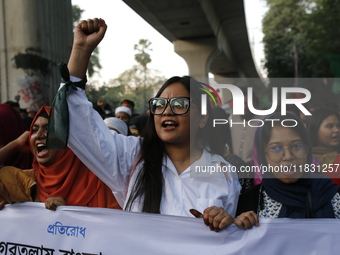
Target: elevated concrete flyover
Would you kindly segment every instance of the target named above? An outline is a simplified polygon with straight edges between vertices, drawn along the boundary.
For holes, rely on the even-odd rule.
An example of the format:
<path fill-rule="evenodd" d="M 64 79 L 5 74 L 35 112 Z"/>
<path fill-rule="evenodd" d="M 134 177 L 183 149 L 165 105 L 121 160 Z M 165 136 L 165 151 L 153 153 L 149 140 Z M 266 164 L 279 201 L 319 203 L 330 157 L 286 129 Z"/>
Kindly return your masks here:
<path fill-rule="evenodd" d="M 216 81 L 221 77 L 225 83 L 227 77 L 229 82 L 239 86 L 250 86 L 244 78 L 260 78 L 259 74 L 253 60 L 248 38 L 243 0 L 163 0 L 159 1 L 151 0 L 122 0 L 166 38 L 174 44 L 174 48 L 176 53 L 183 57 L 188 65 L 190 75 L 198 79 L 207 79 L 209 71 L 214 74 Z M 264 86 L 260 79 L 252 79 L 252 85 L 258 93 L 264 90 Z"/>

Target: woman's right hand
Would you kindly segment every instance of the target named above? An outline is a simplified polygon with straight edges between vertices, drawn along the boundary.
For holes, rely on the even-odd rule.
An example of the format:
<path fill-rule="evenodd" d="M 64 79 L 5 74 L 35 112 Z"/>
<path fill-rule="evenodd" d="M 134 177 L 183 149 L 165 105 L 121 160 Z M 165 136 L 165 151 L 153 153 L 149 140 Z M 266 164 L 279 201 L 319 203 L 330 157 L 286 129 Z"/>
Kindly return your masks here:
<path fill-rule="evenodd" d="M 93 52 L 93 51 L 104 37 L 107 27 L 104 20 L 102 19 L 95 18 L 93 19 L 83 20 L 79 22 L 75 29 L 73 47 L 78 47 L 91 53 Z"/>
<path fill-rule="evenodd" d="M 234 224 L 238 226 L 240 228 L 246 230 L 246 229 L 250 229 L 254 226 L 259 226 L 259 220 L 257 214 L 253 211 L 249 211 L 244 213 L 243 213 L 238 216 L 234 219 Z"/>
<path fill-rule="evenodd" d="M 203 220 L 206 226 L 209 226 L 210 230 L 217 232 L 225 228 L 233 223 L 233 220 L 231 216 L 221 207 L 211 206 L 213 207 L 209 207 L 204 210 L 203 214 L 195 209 L 190 209 L 189 211 L 197 218 L 203 218 Z"/>
<path fill-rule="evenodd" d="M 94 19 L 83 20 L 79 22 L 75 29 L 73 46 L 70 58 L 68 64 L 68 68 L 71 76 L 77 77 L 81 79 L 85 77 L 88 65 L 89 60 L 93 51 L 101 41 L 103 39 L 107 29 L 107 25 L 103 19 L 94 18 Z"/>

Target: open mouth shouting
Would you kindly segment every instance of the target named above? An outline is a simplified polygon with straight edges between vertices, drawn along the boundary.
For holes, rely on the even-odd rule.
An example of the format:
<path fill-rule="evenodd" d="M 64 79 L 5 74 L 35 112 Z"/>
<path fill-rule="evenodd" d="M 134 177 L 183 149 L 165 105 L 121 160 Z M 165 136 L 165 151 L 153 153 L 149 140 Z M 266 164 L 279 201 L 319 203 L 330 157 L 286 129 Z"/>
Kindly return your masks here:
<path fill-rule="evenodd" d="M 46 156 L 49 150 L 47 149 L 46 145 L 42 143 L 37 143 L 39 144 L 36 144 L 37 155 L 38 157 L 42 157 Z"/>
<path fill-rule="evenodd" d="M 53 163 L 53 161 L 55 157 L 58 152 L 57 150 L 49 149 L 46 146 L 46 142 L 48 123 L 48 118 L 47 118 L 42 115 L 43 116 L 38 116 L 32 126 L 31 131 L 30 141 L 32 152 L 38 164 L 45 166 L 48 166 Z"/>
<path fill-rule="evenodd" d="M 173 130 L 177 127 L 178 127 L 179 124 L 177 122 L 170 120 L 166 120 L 162 122 L 162 127 L 166 130 Z"/>

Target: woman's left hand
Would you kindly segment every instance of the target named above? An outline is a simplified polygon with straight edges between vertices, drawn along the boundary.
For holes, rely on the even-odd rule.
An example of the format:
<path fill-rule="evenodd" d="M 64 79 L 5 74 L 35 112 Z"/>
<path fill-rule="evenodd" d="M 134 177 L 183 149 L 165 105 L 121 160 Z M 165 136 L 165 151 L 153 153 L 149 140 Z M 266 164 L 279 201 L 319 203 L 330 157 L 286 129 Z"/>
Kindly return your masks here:
<path fill-rule="evenodd" d="M 199 218 L 203 218 L 204 222 L 207 226 L 209 226 L 210 230 L 215 230 L 213 231 L 218 232 L 220 230 L 225 228 L 233 223 L 233 218 L 221 207 L 211 206 L 213 207 L 209 207 L 204 210 L 203 214 L 194 209 L 189 210 L 194 216 Z"/>

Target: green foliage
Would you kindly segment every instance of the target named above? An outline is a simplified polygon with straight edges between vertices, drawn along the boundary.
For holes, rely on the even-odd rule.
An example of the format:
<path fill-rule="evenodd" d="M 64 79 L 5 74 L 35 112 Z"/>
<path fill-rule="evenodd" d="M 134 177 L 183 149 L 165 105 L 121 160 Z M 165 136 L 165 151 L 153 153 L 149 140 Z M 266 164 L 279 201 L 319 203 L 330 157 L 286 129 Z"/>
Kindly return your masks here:
<path fill-rule="evenodd" d="M 73 26 L 75 27 L 80 20 L 81 18 L 81 16 L 84 11 L 85 10 L 81 9 L 78 5 L 72 5 L 72 14 Z"/>
<path fill-rule="evenodd" d="M 93 103 L 96 103 L 98 99 L 104 98 L 103 97 L 109 89 L 109 87 L 105 85 L 100 87 L 97 87 L 93 85 L 89 84 L 87 84 L 86 87 L 86 93 L 89 100 L 90 101 Z"/>
<path fill-rule="evenodd" d="M 91 77 L 102 68 L 101 63 L 100 65 L 99 54 L 99 47 L 95 48 L 91 56 L 88 66 L 88 76 Z"/>
<path fill-rule="evenodd" d="M 147 68 L 147 64 L 151 62 L 151 58 L 149 52 L 153 49 L 150 49 L 151 42 L 145 39 L 141 39 L 138 44 L 134 45 L 134 48 L 138 53 L 134 56 L 139 65 L 135 65 L 131 68 L 125 71 L 116 78 L 111 80 L 106 84 L 98 89 L 94 86 L 88 86 L 86 92 L 90 101 L 96 103 L 98 99 L 102 99 L 111 106 L 112 110 L 119 106 L 122 100 L 127 99 L 134 101 L 135 105 L 135 111 L 138 113 L 144 113 L 147 108 L 147 100 L 155 95 L 158 90 L 165 81 L 165 77 L 161 75 L 159 71 Z M 91 66 L 89 64 L 89 75 Z"/>
<path fill-rule="evenodd" d="M 328 54 L 340 54 L 340 31 L 339 27 L 340 21 L 340 0 L 267 0 L 269 9 L 263 20 L 263 26 L 265 54 L 266 59 L 264 65 L 268 73 L 268 77 L 293 77 L 296 75 L 299 77 L 331 77 L 332 73 L 328 62 L 325 56 Z M 298 63 L 298 74 L 294 68 L 295 63 Z M 293 58 L 295 53 L 297 57 Z"/>
<path fill-rule="evenodd" d="M 294 77 L 294 54 L 293 56 L 294 43 L 298 49 L 303 49 L 303 43 L 300 39 L 300 35 L 302 30 L 301 26 L 303 22 L 302 18 L 304 10 L 304 7 L 300 5 L 297 0 L 267 0 L 267 4 L 269 5 L 269 10 L 263 20 L 263 30 L 264 36 L 263 40 L 265 48 L 265 52 L 266 60 L 264 65 L 268 72 L 268 77 Z"/>
<path fill-rule="evenodd" d="M 147 77 L 145 89 L 145 94 L 147 99 L 153 97 L 156 92 L 165 81 L 165 77 L 161 75 L 159 71 L 150 69 L 145 70 L 141 65 L 136 65 L 131 68 L 125 71 L 118 77 L 109 81 L 106 85 L 97 89 L 93 86 L 89 86 L 87 89 L 87 94 L 90 101 L 95 102 L 102 97 L 105 101 L 105 103 L 109 103 L 113 110 L 120 105 L 120 102 L 124 99 L 129 99 L 135 102 L 135 109 L 137 113 L 144 113 L 146 109 L 147 103 L 144 99 L 144 73 L 146 70 L 146 77 Z"/>
<path fill-rule="evenodd" d="M 147 68 L 147 64 L 151 62 L 151 58 L 149 53 L 148 52 L 153 50 L 149 48 L 151 44 L 151 42 L 146 39 L 140 39 L 138 44 L 135 44 L 134 46 L 134 50 L 137 50 L 138 53 L 135 54 L 135 60 L 140 64 L 146 69 Z"/>
<path fill-rule="evenodd" d="M 151 58 L 149 53 L 147 53 L 153 50 L 150 48 L 151 42 L 146 39 L 140 39 L 138 44 L 134 44 L 134 50 L 138 51 L 135 55 L 135 59 L 143 68 L 143 73 L 144 77 L 143 82 L 143 99 L 144 107 L 141 108 L 146 108 L 146 102 L 149 97 L 147 94 L 150 90 L 148 83 L 148 78 L 149 80 L 148 73 L 147 64 L 151 62 Z"/>
<path fill-rule="evenodd" d="M 326 57 L 329 54 L 336 55 L 340 54 L 340 14 L 340 0 L 315 0 L 315 6 L 312 11 L 308 16 L 306 20 L 309 25 L 308 30 L 307 28 L 305 37 L 308 43 L 308 54 L 306 58 L 310 72 L 312 77 L 334 77 Z"/>
<path fill-rule="evenodd" d="M 141 65 L 136 65 L 122 73 L 119 77 L 110 81 L 109 84 L 111 86 L 115 86 L 112 94 L 108 93 L 103 97 L 107 99 L 110 95 L 113 96 L 116 92 L 116 87 L 123 87 L 124 89 L 121 94 L 118 95 L 121 100 L 126 98 L 131 100 L 135 102 L 135 108 L 137 112 L 141 113 L 146 110 L 147 103 L 147 99 L 153 97 L 157 90 L 158 90 L 165 80 L 165 77 L 161 75 L 159 71 L 154 70 L 150 69 L 145 70 Z M 145 81 L 145 71 L 147 79 Z M 144 95 L 147 98 L 144 101 Z"/>

